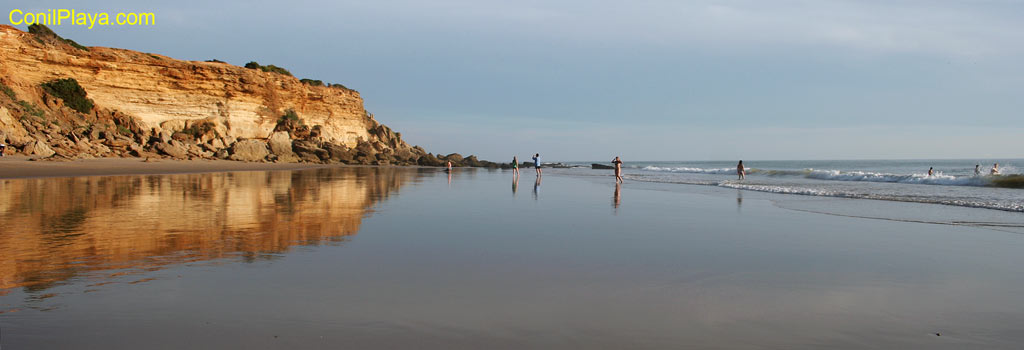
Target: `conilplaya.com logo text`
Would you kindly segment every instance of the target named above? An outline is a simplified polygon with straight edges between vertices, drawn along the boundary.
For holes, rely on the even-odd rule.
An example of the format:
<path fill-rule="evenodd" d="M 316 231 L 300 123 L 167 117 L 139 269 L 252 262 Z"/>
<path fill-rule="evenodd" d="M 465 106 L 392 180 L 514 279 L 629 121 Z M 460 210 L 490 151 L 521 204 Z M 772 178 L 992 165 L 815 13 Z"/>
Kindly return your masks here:
<path fill-rule="evenodd" d="M 83 26 L 91 29 L 97 26 L 109 26 L 113 25 L 124 26 L 152 26 L 156 24 L 156 15 L 151 12 L 120 12 L 112 15 L 106 12 L 84 12 L 71 9 L 51 9 L 40 12 L 18 9 L 12 9 L 8 15 L 9 23 L 13 25 L 25 25 L 40 24 L 50 26 L 70 25 Z"/>

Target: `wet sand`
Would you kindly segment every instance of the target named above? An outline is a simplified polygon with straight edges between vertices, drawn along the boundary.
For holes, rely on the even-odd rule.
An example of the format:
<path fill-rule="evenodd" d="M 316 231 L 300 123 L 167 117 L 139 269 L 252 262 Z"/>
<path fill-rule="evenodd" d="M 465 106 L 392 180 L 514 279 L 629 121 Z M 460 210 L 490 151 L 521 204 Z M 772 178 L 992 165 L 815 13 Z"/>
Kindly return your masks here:
<path fill-rule="evenodd" d="M 23 156 L 6 156 L 0 158 L 0 178 L 59 177 L 86 176 L 131 175 L 170 174 L 241 171 L 293 170 L 339 166 L 305 163 L 260 163 L 219 160 L 186 160 L 127 158 L 104 158 L 64 161 L 37 160 L 32 162 L 31 157 Z"/>
<path fill-rule="evenodd" d="M 542 181 L 528 174 L 515 181 L 509 172 L 460 169 L 449 175 L 435 169 L 357 167 L 174 175 L 14 179 L 0 180 L 0 251 L 0 325 L 4 348 L 207 349 L 235 348 L 482 349 L 667 349 L 818 349 L 1014 349 L 1024 342 L 1024 235 L 976 227 L 865 219 L 792 210 L 775 205 L 780 197 L 710 187 L 628 182 L 616 187 L 611 176 L 575 177 L 548 171 Z M 928 210 L 919 204 L 906 210 Z"/>

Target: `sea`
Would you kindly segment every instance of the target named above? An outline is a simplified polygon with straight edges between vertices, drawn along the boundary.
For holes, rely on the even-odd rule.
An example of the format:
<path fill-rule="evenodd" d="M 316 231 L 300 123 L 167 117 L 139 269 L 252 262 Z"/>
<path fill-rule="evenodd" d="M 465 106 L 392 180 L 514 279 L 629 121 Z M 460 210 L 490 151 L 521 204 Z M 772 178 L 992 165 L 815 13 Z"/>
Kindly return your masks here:
<path fill-rule="evenodd" d="M 1024 159 L 987 159 L 983 160 L 800 160 L 744 161 L 747 177 L 741 181 L 736 174 L 737 161 L 665 161 L 631 162 L 627 160 L 624 164 L 624 178 L 629 181 L 712 186 L 750 191 L 820 197 L 864 199 L 899 202 L 911 202 L 986 209 L 1024 214 Z M 611 170 L 591 170 L 591 164 L 612 165 L 607 161 L 597 162 L 564 162 L 573 169 L 568 172 L 584 175 L 600 172 L 606 174 Z M 991 169 L 995 163 L 999 163 L 999 175 L 991 175 Z M 980 167 L 980 175 L 975 174 L 975 165 Z M 933 169 L 932 175 L 928 175 L 929 168 Z"/>

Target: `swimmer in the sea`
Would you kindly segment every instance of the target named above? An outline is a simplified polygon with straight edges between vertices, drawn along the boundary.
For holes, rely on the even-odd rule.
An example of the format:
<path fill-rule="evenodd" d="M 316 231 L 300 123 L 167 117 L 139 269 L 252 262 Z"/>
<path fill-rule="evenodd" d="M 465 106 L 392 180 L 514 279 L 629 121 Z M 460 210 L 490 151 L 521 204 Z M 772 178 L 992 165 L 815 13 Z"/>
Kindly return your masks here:
<path fill-rule="evenodd" d="M 999 174 L 998 163 L 995 163 L 990 172 L 991 175 L 997 175 Z"/>
<path fill-rule="evenodd" d="M 934 172 L 933 174 L 933 169 L 931 166 L 928 171 L 928 175 L 929 177 L 933 176 Z"/>
<path fill-rule="evenodd" d="M 974 172 L 975 176 L 977 176 L 981 175 L 980 164 L 977 164 L 975 169 Z"/>

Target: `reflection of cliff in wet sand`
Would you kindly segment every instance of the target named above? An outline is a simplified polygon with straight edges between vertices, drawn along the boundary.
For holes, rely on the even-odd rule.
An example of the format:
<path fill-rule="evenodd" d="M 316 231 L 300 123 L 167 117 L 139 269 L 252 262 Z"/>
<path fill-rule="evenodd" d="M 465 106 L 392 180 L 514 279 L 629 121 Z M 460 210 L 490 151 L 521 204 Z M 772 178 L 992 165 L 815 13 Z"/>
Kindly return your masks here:
<path fill-rule="evenodd" d="M 0 183 L 0 252 L 0 290 L 17 287 L 40 290 L 90 271 L 133 269 L 143 270 L 170 264 L 233 257 L 252 258 L 288 250 L 292 245 L 340 241 L 358 232 L 362 219 L 374 204 L 399 188 L 416 171 L 382 168 L 359 168 L 355 169 L 321 169 L 293 172 L 250 172 L 157 176 L 62 178 L 46 179 L 4 180 Z"/>

